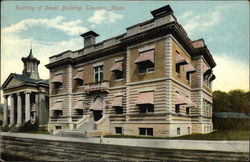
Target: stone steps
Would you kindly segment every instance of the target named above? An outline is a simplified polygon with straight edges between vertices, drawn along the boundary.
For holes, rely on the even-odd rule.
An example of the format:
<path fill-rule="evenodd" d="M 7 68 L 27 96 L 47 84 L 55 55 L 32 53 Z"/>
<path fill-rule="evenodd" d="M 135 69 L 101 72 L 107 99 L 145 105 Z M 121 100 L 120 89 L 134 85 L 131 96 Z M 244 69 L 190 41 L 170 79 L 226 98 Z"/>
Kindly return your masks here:
<path fill-rule="evenodd" d="M 42 161 L 46 160 L 53 161 L 84 161 L 88 160 L 107 161 L 113 160 L 114 161 L 150 161 L 154 160 L 161 161 L 173 160 L 180 161 L 247 161 L 248 154 L 246 153 L 223 152 L 211 151 L 189 150 L 167 149 L 138 147 L 122 146 L 102 144 L 90 143 L 65 142 L 63 141 L 41 140 L 24 138 L 8 137 L 2 137 L 1 143 L 2 149 L 1 151 L 5 153 L 11 153 L 19 157 L 26 159 Z"/>

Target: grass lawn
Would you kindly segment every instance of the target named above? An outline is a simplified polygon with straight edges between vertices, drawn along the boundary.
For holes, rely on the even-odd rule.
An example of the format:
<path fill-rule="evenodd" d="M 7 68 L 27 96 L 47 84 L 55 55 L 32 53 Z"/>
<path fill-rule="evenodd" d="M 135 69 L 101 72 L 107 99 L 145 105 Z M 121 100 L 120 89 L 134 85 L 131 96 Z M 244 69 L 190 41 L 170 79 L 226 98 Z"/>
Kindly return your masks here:
<path fill-rule="evenodd" d="M 118 135 L 108 135 L 104 137 L 111 138 L 144 138 L 153 139 L 172 139 L 189 140 L 249 140 L 249 130 L 218 130 L 208 134 L 194 134 L 177 137 L 169 138 L 152 137 L 146 136 L 136 136 Z"/>
<path fill-rule="evenodd" d="M 173 138 L 175 139 L 182 139 L 199 140 L 249 140 L 249 130 L 218 130 L 208 134 L 195 134 L 178 137 Z"/>

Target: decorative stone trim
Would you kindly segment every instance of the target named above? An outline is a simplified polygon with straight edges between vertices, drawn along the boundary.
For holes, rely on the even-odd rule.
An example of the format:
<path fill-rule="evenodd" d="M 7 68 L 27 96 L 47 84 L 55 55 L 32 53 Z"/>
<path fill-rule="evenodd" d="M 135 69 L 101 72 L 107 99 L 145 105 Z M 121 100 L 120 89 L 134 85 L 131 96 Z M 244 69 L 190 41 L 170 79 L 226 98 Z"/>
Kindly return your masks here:
<path fill-rule="evenodd" d="M 93 64 L 93 67 L 96 67 L 104 65 L 104 62 L 100 62 Z"/>
<path fill-rule="evenodd" d="M 56 74 L 54 75 L 59 75 L 63 74 L 63 71 L 59 71 L 54 73 Z"/>
<path fill-rule="evenodd" d="M 165 50 L 166 58 L 166 67 L 165 65 L 166 77 L 168 78 L 172 78 L 172 41 L 171 37 L 168 37 L 166 40 L 166 44 L 165 48 L 166 52 Z"/>
<path fill-rule="evenodd" d="M 119 58 L 115 58 L 115 62 L 122 61 L 124 60 L 124 57 L 117 57 Z"/>
<path fill-rule="evenodd" d="M 150 50 L 151 50 L 155 49 L 155 45 L 150 45 L 152 46 L 148 46 L 138 49 L 138 50 L 140 53 L 143 52 Z"/>
<path fill-rule="evenodd" d="M 155 88 L 153 87 L 149 88 L 138 89 L 139 94 L 141 92 L 155 91 Z"/>
<path fill-rule="evenodd" d="M 77 70 L 77 72 L 84 71 L 84 67 L 79 67 Z"/>
<path fill-rule="evenodd" d="M 124 96 L 124 93 L 118 93 L 114 94 L 115 97 L 122 96 Z"/>
<path fill-rule="evenodd" d="M 72 102 L 71 98 L 72 92 L 72 65 L 69 65 L 67 69 L 68 83 L 67 87 L 68 89 L 68 113 L 70 117 L 72 115 L 72 110 L 71 112 L 72 106 Z M 69 122 L 72 122 L 72 118 L 71 117 L 68 118 Z"/>

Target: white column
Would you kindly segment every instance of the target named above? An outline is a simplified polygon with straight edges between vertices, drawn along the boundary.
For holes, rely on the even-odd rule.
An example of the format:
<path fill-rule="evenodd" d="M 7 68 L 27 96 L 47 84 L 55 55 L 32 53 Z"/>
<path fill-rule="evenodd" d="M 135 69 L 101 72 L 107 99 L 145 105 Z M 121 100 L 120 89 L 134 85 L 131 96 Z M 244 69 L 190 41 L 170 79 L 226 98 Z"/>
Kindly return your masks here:
<path fill-rule="evenodd" d="M 4 115 L 4 120 L 3 123 L 4 121 L 4 126 L 7 126 L 8 124 L 8 96 L 6 96 L 8 95 L 4 96 L 4 107 L 3 111 Z"/>
<path fill-rule="evenodd" d="M 17 93 L 17 126 L 20 126 L 22 123 L 22 104 L 21 93 Z"/>
<path fill-rule="evenodd" d="M 10 97 L 10 126 L 13 126 L 15 121 L 14 116 L 14 98 L 12 94 Z"/>
<path fill-rule="evenodd" d="M 30 92 L 25 92 L 25 122 L 28 122 L 30 119 Z"/>

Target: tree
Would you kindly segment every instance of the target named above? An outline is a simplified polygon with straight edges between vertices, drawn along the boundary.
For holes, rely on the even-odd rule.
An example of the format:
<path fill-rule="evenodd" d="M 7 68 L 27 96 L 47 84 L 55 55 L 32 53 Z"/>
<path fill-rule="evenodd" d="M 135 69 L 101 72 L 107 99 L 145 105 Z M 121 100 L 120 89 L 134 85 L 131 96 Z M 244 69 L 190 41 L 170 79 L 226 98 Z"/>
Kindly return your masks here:
<path fill-rule="evenodd" d="M 230 102 L 229 102 L 227 93 L 220 91 L 214 91 L 213 94 L 213 111 L 216 112 L 230 112 L 231 110 L 230 106 Z"/>
<path fill-rule="evenodd" d="M 249 104 L 250 106 L 249 98 L 250 92 L 246 92 L 242 90 L 236 89 L 237 90 L 232 90 L 227 93 L 220 91 L 214 91 L 213 94 L 213 104 L 214 112 L 233 112 L 244 113 L 250 115 Z"/>

